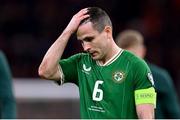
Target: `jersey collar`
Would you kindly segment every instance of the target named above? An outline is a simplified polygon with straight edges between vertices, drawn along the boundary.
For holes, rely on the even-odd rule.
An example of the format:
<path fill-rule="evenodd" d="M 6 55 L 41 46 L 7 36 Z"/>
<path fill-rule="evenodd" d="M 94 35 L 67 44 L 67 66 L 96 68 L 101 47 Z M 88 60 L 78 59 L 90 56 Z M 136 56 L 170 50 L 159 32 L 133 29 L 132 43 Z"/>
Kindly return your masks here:
<path fill-rule="evenodd" d="M 107 63 L 102 64 L 98 61 L 96 61 L 96 64 L 100 66 L 107 66 L 114 62 L 122 53 L 123 51 L 124 50 L 120 48 L 118 53 L 117 53 L 110 59 L 106 62 Z"/>

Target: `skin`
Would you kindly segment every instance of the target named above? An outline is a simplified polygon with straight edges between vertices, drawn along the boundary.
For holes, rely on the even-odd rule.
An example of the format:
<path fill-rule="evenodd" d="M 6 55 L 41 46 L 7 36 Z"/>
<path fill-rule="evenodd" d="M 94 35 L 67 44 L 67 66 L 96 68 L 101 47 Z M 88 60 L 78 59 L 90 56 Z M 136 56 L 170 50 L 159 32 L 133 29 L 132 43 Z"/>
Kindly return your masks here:
<path fill-rule="evenodd" d="M 120 49 L 116 44 L 113 39 L 112 34 L 112 28 L 109 26 L 105 26 L 104 30 L 101 32 L 99 32 L 92 27 L 92 23 L 91 22 L 87 22 L 83 24 L 79 25 L 81 21 L 90 16 L 86 13 L 88 12 L 87 8 L 81 10 L 76 14 L 74 15 L 69 23 L 62 33 L 57 39 L 51 46 L 46 53 L 39 67 L 38 72 L 38 73 L 40 77 L 45 79 L 58 81 L 62 79 L 62 74 L 63 74 L 59 65 L 59 61 L 64 51 L 68 41 L 72 34 L 76 32 L 77 30 L 77 39 L 81 41 L 84 51 L 89 52 L 93 59 L 97 61 L 101 64 L 104 64 L 116 54 L 118 53 Z M 140 105 L 136 106 L 138 117 L 142 119 L 143 118 L 153 118 L 152 115 L 151 108 L 152 106 L 141 104 L 143 105 Z"/>
<path fill-rule="evenodd" d="M 133 53 L 141 58 L 144 58 L 146 53 L 146 48 L 142 45 L 140 43 L 140 45 L 128 47 L 127 50 L 131 51 Z"/>
<path fill-rule="evenodd" d="M 62 55 L 69 39 L 72 34 L 76 31 L 81 21 L 82 20 L 90 16 L 86 14 L 87 12 L 87 8 L 81 10 L 76 14 L 74 15 L 69 23 L 65 29 L 62 33 L 57 39 L 51 46 L 46 53 L 39 67 L 38 72 L 39 76 L 42 78 L 50 80 L 55 80 L 57 81 L 61 79 L 61 74 L 58 67 L 59 66 L 58 62 Z"/>
<path fill-rule="evenodd" d="M 133 44 L 128 44 L 130 45 L 122 49 L 125 49 L 129 51 L 130 51 L 136 55 L 141 58 L 144 58 L 146 54 L 146 48 L 143 43 L 142 41 L 141 43 L 142 37 L 137 34 L 138 35 L 134 36 L 134 39 L 137 39 L 138 41 L 137 43 L 132 45 Z M 137 105 L 136 108 L 137 113 L 139 118 L 144 118 L 142 119 L 146 118 L 144 119 L 154 118 L 154 105 L 150 104 L 139 104 L 141 105 Z M 120 40 L 125 42 L 125 39 L 121 39 L 125 37 L 123 36 L 126 36 L 126 34 L 121 34 L 121 37 L 116 41 L 118 46 L 121 46 L 119 42 Z"/>
<path fill-rule="evenodd" d="M 77 39 L 81 41 L 84 51 L 89 52 L 92 58 L 93 59 L 98 61 L 103 64 L 110 59 L 113 55 L 117 53 L 119 49 L 115 43 L 113 41 L 112 35 L 112 31 L 111 27 L 107 26 L 106 26 L 104 30 L 100 33 L 92 27 L 92 23 L 90 22 L 87 23 L 82 25 L 78 28 L 77 35 Z M 115 48 L 112 47 L 115 46 Z"/>

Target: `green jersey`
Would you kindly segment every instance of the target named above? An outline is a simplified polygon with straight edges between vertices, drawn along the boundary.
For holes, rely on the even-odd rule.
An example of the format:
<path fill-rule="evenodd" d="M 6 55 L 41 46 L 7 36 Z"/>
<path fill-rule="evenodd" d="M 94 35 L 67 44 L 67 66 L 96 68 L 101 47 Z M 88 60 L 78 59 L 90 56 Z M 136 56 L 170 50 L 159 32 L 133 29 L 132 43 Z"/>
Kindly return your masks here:
<path fill-rule="evenodd" d="M 67 59 L 61 60 L 60 63 L 64 76 L 64 82 L 72 82 L 78 85 L 80 94 L 80 102 L 81 118 L 101 119 L 106 118 L 104 119 L 113 118 L 137 118 L 136 110 L 135 105 L 135 98 L 134 91 L 137 90 L 148 88 L 152 87 L 151 79 L 149 79 L 148 75 L 150 71 L 145 62 L 139 58 L 130 53 L 131 52 L 121 50 L 121 51 L 108 62 L 108 64 L 101 66 L 94 60 L 91 57 L 88 53 L 80 53 L 73 56 Z"/>

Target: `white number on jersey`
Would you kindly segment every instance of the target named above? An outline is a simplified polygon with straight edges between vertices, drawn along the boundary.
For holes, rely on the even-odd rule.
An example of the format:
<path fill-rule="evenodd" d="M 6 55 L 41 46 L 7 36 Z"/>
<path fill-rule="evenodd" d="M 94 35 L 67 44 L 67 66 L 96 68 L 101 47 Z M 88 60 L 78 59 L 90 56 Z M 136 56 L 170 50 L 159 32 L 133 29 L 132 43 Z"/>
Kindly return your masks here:
<path fill-rule="evenodd" d="M 103 91 L 97 87 L 99 87 L 99 85 L 103 84 L 103 81 L 97 80 L 95 84 L 93 92 L 93 96 L 92 96 L 94 101 L 101 101 L 103 98 Z"/>

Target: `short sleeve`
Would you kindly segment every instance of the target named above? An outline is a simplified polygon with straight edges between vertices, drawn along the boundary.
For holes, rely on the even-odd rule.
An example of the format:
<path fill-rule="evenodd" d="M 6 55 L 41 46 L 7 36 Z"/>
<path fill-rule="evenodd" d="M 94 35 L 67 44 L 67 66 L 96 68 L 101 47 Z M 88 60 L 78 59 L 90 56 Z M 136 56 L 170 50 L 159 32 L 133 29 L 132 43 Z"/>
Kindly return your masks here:
<path fill-rule="evenodd" d="M 64 80 L 65 84 L 67 82 L 77 83 L 78 78 L 77 65 L 80 58 L 80 54 L 75 54 L 77 55 L 74 55 L 66 59 L 63 59 L 59 61 L 59 63 L 62 69 L 64 76 Z"/>
<path fill-rule="evenodd" d="M 135 90 L 148 88 L 154 86 L 154 82 L 152 74 L 148 66 L 145 62 L 144 60 L 140 59 L 137 61 L 136 62 L 134 68 L 134 74 L 135 86 Z"/>
<path fill-rule="evenodd" d="M 145 62 L 145 61 L 140 59 L 135 65 L 135 77 L 134 75 L 135 81 L 135 101 L 136 105 L 140 104 L 144 104 L 148 103 L 149 104 L 153 104 L 155 108 L 156 106 L 156 93 L 154 87 L 154 83 L 152 74 L 148 66 Z"/>

